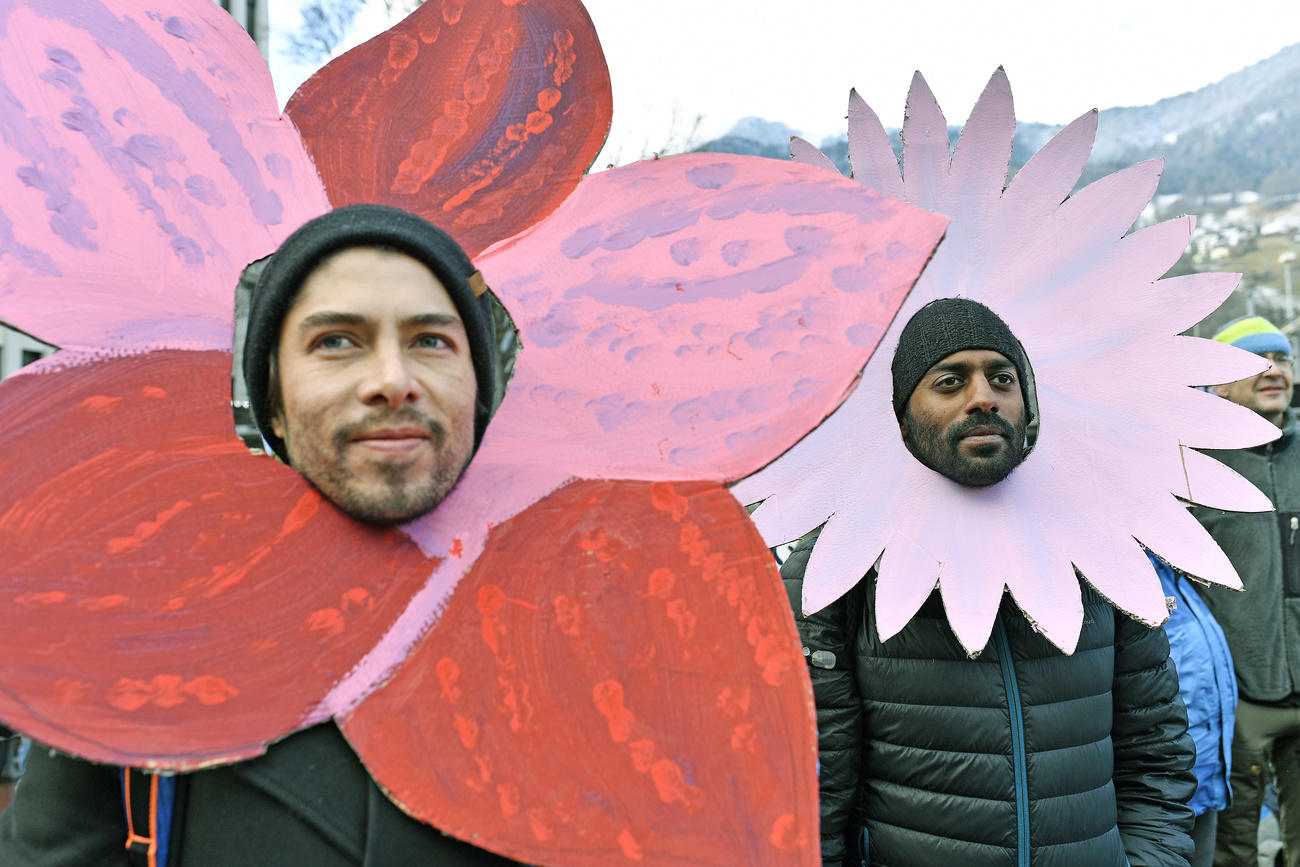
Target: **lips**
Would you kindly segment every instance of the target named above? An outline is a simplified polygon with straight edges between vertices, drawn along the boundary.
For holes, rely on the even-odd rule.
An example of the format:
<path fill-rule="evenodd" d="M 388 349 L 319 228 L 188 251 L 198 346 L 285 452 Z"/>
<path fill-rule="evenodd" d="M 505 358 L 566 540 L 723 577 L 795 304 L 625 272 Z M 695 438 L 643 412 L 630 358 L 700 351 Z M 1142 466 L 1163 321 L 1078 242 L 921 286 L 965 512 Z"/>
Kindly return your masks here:
<path fill-rule="evenodd" d="M 430 434 L 428 430 L 416 427 L 398 427 L 367 430 L 356 434 L 349 438 L 350 443 L 370 451 L 393 457 L 402 457 L 413 453 L 425 446 L 430 440 Z"/>
<path fill-rule="evenodd" d="M 1006 438 L 1007 434 L 1005 430 L 999 427 L 991 425 L 979 425 L 967 431 L 963 431 L 960 435 L 962 439 L 966 439 L 974 437 L 995 437 Z"/>
<path fill-rule="evenodd" d="M 350 439 L 355 442 L 363 442 L 391 440 L 421 439 L 428 440 L 430 435 L 427 430 L 415 427 L 401 427 L 399 428 L 389 428 L 366 431 L 353 435 Z"/>

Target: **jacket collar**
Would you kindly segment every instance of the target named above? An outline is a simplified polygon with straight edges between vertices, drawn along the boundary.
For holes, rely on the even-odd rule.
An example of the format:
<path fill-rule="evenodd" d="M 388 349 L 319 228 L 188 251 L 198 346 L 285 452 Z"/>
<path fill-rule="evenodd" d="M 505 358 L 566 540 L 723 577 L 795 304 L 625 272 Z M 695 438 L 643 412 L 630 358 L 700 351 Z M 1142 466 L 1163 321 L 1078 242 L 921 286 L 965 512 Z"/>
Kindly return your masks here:
<path fill-rule="evenodd" d="M 1284 414 L 1284 421 L 1280 438 L 1269 443 L 1254 447 L 1252 450 L 1264 453 L 1270 450 L 1275 453 L 1289 448 L 1296 440 L 1297 419 L 1294 408 L 1288 407 Z"/>

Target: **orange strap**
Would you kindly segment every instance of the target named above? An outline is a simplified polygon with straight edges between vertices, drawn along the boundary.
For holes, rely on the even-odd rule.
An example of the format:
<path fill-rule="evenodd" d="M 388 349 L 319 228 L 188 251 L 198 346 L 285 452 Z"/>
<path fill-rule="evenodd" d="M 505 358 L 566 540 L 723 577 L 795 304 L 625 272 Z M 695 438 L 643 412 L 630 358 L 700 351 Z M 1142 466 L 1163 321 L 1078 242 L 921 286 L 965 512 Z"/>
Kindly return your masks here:
<path fill-rule="evenodd" d="M 132 778 L 138 776 L 128 768 L 123 770 L 124 799 L 126 804 L 127 825 L 126 850 L 136 857 L 144 855 L 146 867 L 158 867 L 157 858 L 158 838 L 157 829 L 159 776 L 155 774 L 147 774 L 149 781 L 148 808 L 148 836 L 143 836 L 136 831 L 136 813 L 134 800 L 132 796 Z"/>

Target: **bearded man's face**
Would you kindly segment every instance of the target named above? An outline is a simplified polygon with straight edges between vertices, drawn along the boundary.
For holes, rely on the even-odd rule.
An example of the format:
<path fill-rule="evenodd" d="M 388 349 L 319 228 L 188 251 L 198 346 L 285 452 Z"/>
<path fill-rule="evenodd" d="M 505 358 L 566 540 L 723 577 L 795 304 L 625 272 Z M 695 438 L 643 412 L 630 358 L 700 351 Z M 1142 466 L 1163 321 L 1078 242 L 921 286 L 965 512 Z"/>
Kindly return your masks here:
<path fill-rule="evenodd" d="M 962 485 L 980 487 L 1001 481 L 1022 461 L 1027 421 L 1023 392 L 1014 363 L 996 351 L 971 348 L 948 355 L 925 373 L 910 397 L 900 425 L 907 448 L 920 462 Z"/>

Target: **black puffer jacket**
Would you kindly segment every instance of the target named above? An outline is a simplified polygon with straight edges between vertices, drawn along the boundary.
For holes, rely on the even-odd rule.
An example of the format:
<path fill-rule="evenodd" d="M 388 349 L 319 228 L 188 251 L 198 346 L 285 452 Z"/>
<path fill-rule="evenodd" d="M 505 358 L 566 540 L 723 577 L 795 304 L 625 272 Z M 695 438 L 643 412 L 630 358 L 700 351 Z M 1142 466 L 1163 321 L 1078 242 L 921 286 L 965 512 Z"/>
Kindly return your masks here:
<path fill-rule="evenodd" d="M 1085 621 L 1076 653 L 1066 657 L 1035 631 L 1006 597 L 989 644 L 974 660 L 968 658 L 947 624 L 938 594 L 933 595 L 901 633 L 881 643 L 870 610 L 874 573 L 833 605 L 804 619 L 801 614 L 802 579 L 816 531 L 800 542 L 781 570 L 810 662 L 819 728 L 823 860 L 826 864 L 857 863 L 850 855 L 865 826 L 871 865 L 1090 867 L 1186 864 L 1192 849 L 1188 834 L 1194 817 L 1185 804 L 1195 790 L 1194 752 L 1164 632 L 1147 628 L 1118 613 L 1092 590 L 1084 586 Z"/>

